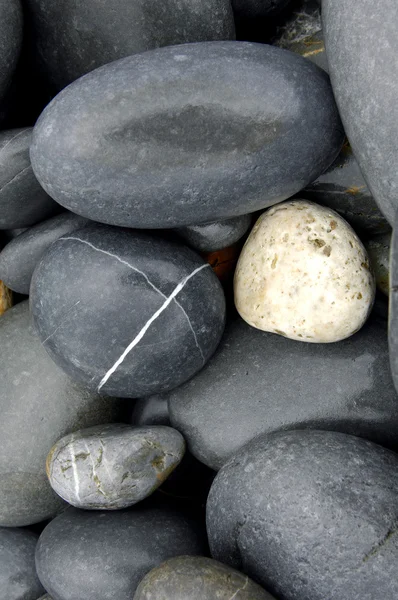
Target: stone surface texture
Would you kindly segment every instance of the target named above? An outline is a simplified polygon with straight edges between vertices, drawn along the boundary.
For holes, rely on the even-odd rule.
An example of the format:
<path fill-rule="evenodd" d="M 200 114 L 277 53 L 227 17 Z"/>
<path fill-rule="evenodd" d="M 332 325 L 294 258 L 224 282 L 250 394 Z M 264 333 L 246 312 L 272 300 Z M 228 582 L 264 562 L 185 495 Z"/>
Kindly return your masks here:
<path fill-rule="evenodd" d="M 250 227 L 252 220 L 252 215 L 244 215 L 227 220 L 199 225 L 194 225 L 176 229 L 176 233 L 191 247 L 200 252 L 212 252 L 226 248 L 234 244 L 243 237 Z"/>
<path fill-rule="evenodd" d="M 38 536 L 32 532 L 25 530 L 14 528 L 0 528 L 0 597 L 5 600 L 36 600 L 45 591 L 37 577 L 35 565 L 35 552 Z"/>

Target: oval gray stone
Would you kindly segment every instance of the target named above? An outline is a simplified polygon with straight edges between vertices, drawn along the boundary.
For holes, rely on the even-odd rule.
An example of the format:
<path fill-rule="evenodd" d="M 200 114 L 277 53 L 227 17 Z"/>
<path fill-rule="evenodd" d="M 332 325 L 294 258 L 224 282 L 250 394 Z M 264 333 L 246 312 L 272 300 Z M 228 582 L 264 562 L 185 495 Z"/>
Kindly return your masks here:
<path fill-rule="evenodd" d="M 219 562 L 206 557 L 192 556 L 181 556 L 175 558 L 171 558 L 149 572 L 144 578 L 138 587 L 134 596 L 134 600 L 152 600 L 156 598 L 164 600 L 215 600 L 229 600 L 233 599 L 240 600 L 273 600 L 273 597 L 246 576 L 234 569 Z"/>
<path fill-rule="evenodd" d="M 341 431 L 364 437 L 393 448 L 398 448 L 398 403 L 388 363 L 388 350 L 385 322 L 372 317 L 359 332 L 344 341 L 331 344 L 306 344 L 254 329 L 239 319 L 229 324 L 215 356 L 197 376 L 167 395 L 171 424 L 184 435 L 189 449 L 197 458 L 213 469 L 219 469 L 231 455 L 237 452 L 246 443 L 258 435 L 286 429 L 311 428 Z"/>
<path fill-rule="evenodd" d="M 206 551 L 206 543 L 201 529 L 180 513 L 166 509 L 136 507 L 132 510 L 110 512 L 84 511 L 76 509 L 69 509 L 50 523 L 45 529 L 40 537 L 36 553 L 36 564 L 39 577 L 49 594 L 58 600 L 108 600 L 114 598 L 118 600 L 131 600 L 139 583 L 146 573 L 166 559 L 183 554 L 191 555 L 202 554 Z"/>
<path fill-rule="evenodd" d="M 35 565 L 35 551 L 38 539 L 37 535 L 30 531 L 14 528 L 0 528 L 0 597 L 6 600 L 36 600 L 45 591 L 37 577 Z"/>
<path fill-rule="evenodd" d="M 46 456 L 55 442 L 68 433 L 77 429 L 115 420 L 119 417 L 119 402 L 90 393 L 67 377 L 49 358 L 31 324 L 27 302 L 21 302 L 0 318 L 0 342 L 2 350 L 2 393 L 0 399 L 0 437 L 1 441 L 0 464 L 0 525 L 13 527 L 33 524 L 52 517 L 66 505 L 52 490 L 46 476 L 45 467 Z"/>
<path fill-rule="evenodd" d="M 200 252 L 211 252 L 231 246 L 242 238 L 251 226 L 252 220 L 252 215 L 244 215 L 233 218 L 205 224 L 193 225 L 182 228 L 178 228 L 174 231 L 190 246 Z"/>
<path fill-rule="evenodd" d="M 0 101 L 4 96 L 7 91 L 17 64 L 22 44 L 23 22 L 22 8 L 19 0 L 0 0 Z"/>
<path fill-rule="evenodd" d="M 256 211 L 292 196 L 320 175 L 335 159 L 343 142 L 343 131 L 327 74 L 300 56 L 272 46 L 239 42 L 203 42 L 159 49 L 111 63 L 75 82 L 54 99 L 42 114 L 35 127 L 31 155 L 34 171 L 44 189 L 64 207 L 96 221 L 133 228 L 171 228 L 225 219 Z"/>
<path fill-rule="evenodd" d="M 283 600 L 323 600 L 327 599 L 395 600 L 398 595 L 398 577 L 396 567 L 398 556 L 398 509 L 396 500 L 398 492 L 398 455 L 368 441 L 341 433 L 318 431 L 289 431 L 261 437 L 249 444 L 220 471 L 211 488 L 207 505 L 207 527 L 212 557 L 236 568 L 243 568 L 246 573 Z"/>

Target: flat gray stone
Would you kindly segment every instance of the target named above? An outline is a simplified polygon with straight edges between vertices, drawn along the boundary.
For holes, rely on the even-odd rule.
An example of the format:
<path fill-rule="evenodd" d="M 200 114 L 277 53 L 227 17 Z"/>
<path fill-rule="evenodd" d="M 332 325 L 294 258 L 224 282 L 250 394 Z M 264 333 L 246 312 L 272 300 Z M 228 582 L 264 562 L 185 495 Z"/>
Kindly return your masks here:
<path fill-rule="evenodd" d="M 132 510 L 110 512 L 84 511 L 76 509 L 69 509 L 50 523 L 41 534 L 36 553 L 36 564 L 39 577 L 49 594 L 58 600 L 131 600 L 139 583 L 146 573 L 166 559 L 183 554 L 190 555 L 203 554 L 206 550 L 206 543 L 202 532 L 197 525 L 178 512 L 162 508 L 144 508 L 136 507 Z"/>
<path fill-rule="evenodd" d="M 114 421 L 118 418 L 120 401 L 105 399 L 84 389 L 66 376 L 49 358 L 31 324 L 27 302 L 21 302 L 0 318 L 0 342 L 2 350 L 2 391 L 0 399 L 0 437 L 1 441 L 0 464 L 0 525 L 10 527 L 28 525 L 50 518 L 66 505 L 52 490 L 46 476 L 45 465 L 46 456 L 55 442 L 71 431 L 97 424 Z"/>
<path fill-rule="evenodd" d="M 398 556 L 398 538 L 397 534 L 398 508 L 396 500 L 398 492 L 398 455 L 368 441 L 341 433 L 317 431 L 289 431 L 261 437 L 249 444 L 220 471 L 213 484 L 207 502 L 207 527 L 211 552 L 213 557 L 245 572 L 282 600 L 323 600 L 328 599 L 351 600 L 395 600 L 398 596 L 398 576 L 396 567 Z"/>
<path fill-rule="evenodd" d="M 17 65 L 18 60 L 22 44 L 23 24 L 22 8 L 19 0 L 0 0 L 0 101 L 4 97 L 11 82 L 11 79 Z"/>
<path fill-rule="evenodd" d="M 398 62 L 396 58 L 398 51 L 398 4 L 393 0 L 381 0 L 377 2 L 370 0 L 322 0 L 322 15 L 326 48 L 333 90 L 339 107 L 345 130 L 363 174 L 380 209 L 392 226 L 398 201 L 398 171 L 396 167 L 396 158 L 398 154 L 398 105 L 396 101 L 398 92 Z"/>
<path fill-rule="evenodd" d="M 251 226 L 252 222 L 252 215 L 243 215 L 234 218 L 205 224 L 193 225 L 176 229 L 176 233 L 191 247 L 200 252 L 211 252 L 231 246 L 242 238 Z"/>
<path fill-rule="evenodd" d="M 36 600 L 45 591 L 37 577 L 35 565 L 35 551 L 38 539 L 37 535 L 30 531 L 14 528 L 0 528 L 0 597 L 6 600 Z"/>
<path fill-rule="evenodd" d="M 214 352 L 221 338 L 225 321 L 225 299 L 221 285 L 209 264 L 188 248 L 143 233 L 102 226 L 96 224 L 61 238 L 51 245 L 36 269 L 32 279 L 30 296 L 33 319 L 43 345 L 55 362 L 71 376 L 91 390 L 118 397 L 134 398 L 170 390 L 188 379 L 201 369 Z"/>
<path fill-rule="evenodd" d="M 90 221 L 70 212 L 65 212 L 31 227 L 14 238 L 0 253 L 0 279 L 12 290 L 21 294 L 29 295 L 30 283 L 34 270 L 47 248 L 55 241 L 64 235 L 84 227 Z"/>
<path fill-rule="evenodd" d="M 31 158 L 35 173 L 45 190 L 64 207 L 93 220 L 126 227 L 143 228 L 171 228 L 226 219 L 256 211 L 292 196 L 319 176 L 335 159 L 343 142 L 343 131 L 328 77 L 321 69 L 296 54 L 272 46 L 239 42 L 204 42 L 164 48 L 129 57 L 105 66 L 75 82 L 54 99 L 42 114 L 35 127 Z"/>
<path fill-rule="evenodd" d="M 227 326 L 226 332 L 214 357 L 196 377 L 167 395 L 171 424 L 185 436 L 189 450 L 200 460 L 213 469 L 218 469 L 246 443 L 258 435 L 286 429 L 310 428 L 340 431 L 364 437 L 393 448 L 398 448 L 398 403 L 388 363 L 388 350 L 385 322 L 373 317 L 357 334 L 341 342 L 328 344 L 307 344 L 288 339 L 282 336 L 257 330 L 238 319 Z"/>

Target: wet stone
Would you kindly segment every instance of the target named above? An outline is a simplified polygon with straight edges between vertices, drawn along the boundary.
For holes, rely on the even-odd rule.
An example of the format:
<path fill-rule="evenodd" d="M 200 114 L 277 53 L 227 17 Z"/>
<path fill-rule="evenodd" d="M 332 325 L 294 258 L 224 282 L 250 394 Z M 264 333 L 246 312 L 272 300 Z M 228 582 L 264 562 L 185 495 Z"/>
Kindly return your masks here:
<path fill-rule="evenodd" d="M 0 583 L 1 597 L 5 600 L 36 600 L 45 591 L 37 577 L 35 565 L 35 552 L 38 536 L 31 531 L 14 528 L 6 528 L 0 527 Z"/>
<path fill-rule="evenodd" d="M 212 252 L 226 248 L 234 244 L 243 237 L 250 227 L 252 220 L 251 215 L 243 215 L 228 220 L 189 226 L 175 230 L 178 235 L 182 238 L 186 244 L 198 251 L 207 253 Z"/>

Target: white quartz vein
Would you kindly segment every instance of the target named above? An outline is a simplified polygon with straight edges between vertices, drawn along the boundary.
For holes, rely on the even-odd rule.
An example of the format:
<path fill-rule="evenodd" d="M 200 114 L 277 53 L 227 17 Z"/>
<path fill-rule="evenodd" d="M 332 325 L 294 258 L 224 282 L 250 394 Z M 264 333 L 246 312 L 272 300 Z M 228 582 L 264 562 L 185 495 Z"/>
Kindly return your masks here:
<path fill-rule="evenodd" d="M 80 490 L 78 474 L 75 454 L 73 442 L 75 441 L 73 437 L 73 435 L 70 444 L 70 451 L 72 464 L 72 468 L 75 486 L 75 493 L 76 497 L 79 502 L 81 501 L 80 496 Z"/>
<path fill-rule="evenodd" d="M 237 596 L 238 593 L 244 590 L 247 586 L 249 582 L 249 578 L 247 577 L 246 576 L 246 580 L 243 586 L 237 590 L 235 592 L 231 597 L 229 600 L 234 600 Z"/>
<path fill-rule="evenodd" d="M 159 317 L 183 288 L 190 279 L 196 274 L 205 268 L 210 267 L 208 263 L 200 266 L 182 280 L 175 288 L 162 305 L 152 316 L 142 328 L 132 341 L 127 347 L 119 358 L 103 377 L 98 387 L 99 392 L 103 386 L 117 369 L 131 351 L 139 342 L 144 336 L 146 332 L 154 321 Z"/>
<path fill-rule="evenodd" d="M 44 339 L 42 343 L 44 345 L 58 330 L 64 323 L 65 321 L 65 319 L 69 314 L 81 301 L 82 300 L 79 300 L 65 313 L 62 321 L 51 334 Z"/>

